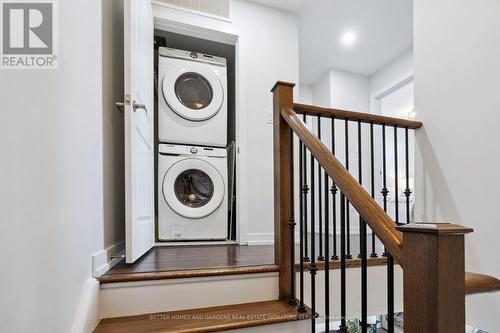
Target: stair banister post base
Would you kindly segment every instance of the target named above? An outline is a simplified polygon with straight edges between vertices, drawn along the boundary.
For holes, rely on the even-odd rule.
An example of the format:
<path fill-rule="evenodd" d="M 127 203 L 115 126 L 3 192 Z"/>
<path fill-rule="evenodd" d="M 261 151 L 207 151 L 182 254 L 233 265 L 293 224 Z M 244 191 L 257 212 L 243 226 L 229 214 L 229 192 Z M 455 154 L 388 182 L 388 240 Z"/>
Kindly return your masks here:
<path fill-rule="evenodd" d="M 275 84 L 271 91 L 273 94 L 273 129 L 274 151 L 274 211 L 275 263 L 280 266 L 279 281 L 279 296 L 281 300 L 286 300 L 295 299 L 294 293 L 295 289 L 291 282 L 291 278 L 292 273 L 295 269 L 294 265 L 291 265 L 292 251 L 290 245 L 292 241 L 289 229 L 289 222 L 293 217 L 293 206 L 294 202 L 293 195 L 294 188 L 293 181 L 293 160 L 292 131 L 281 115 L 281 109 L 293 109 L 293 92 L 294 84 L 280 81 Z"/>
<path fill-rule="evenodd" d="M 472 229 L 452 224 L 409 224 L 404 226 L 400 226 L 396 228 L 403 233 L 404 310 L 405 315 L 404 326 L 405 333 L 420 333 L 424 332 L 443 333 L 465 333 L 465 275 L 464 252 L 464 235 L 472 231 Z"/>

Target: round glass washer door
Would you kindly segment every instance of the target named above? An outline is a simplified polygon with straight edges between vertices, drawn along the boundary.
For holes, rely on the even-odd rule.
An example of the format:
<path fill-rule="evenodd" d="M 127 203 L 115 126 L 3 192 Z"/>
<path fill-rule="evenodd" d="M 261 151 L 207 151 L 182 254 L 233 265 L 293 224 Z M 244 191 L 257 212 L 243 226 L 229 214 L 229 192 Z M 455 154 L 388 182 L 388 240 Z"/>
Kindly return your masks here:
<path fill-rule="evenodd" d="M 182 216 L 188 218 L 196 219 L 205 217 L 213 213 L 220 205 L 224 197 L 225 189 L 225 185 L 221 174 L 209 163 L 199 159 L 188 158 L 175 163 L 166 173 L 163 179 L 162 186 L 162 190 L 165 201 L 173 211 Z"/>
<path fill-rule="evenodd" d="M 182 118 L 193 121 L 202 121 L 207 120 L 215 116 L 221 108 L 224 100 L 224 92 L 220 81 L 215 72 L 197 64 L 193 64 L 192 67 L 175 66 L 166 72 L 162 82 L 162 91 L 166 102 L 173 111 Z"/>

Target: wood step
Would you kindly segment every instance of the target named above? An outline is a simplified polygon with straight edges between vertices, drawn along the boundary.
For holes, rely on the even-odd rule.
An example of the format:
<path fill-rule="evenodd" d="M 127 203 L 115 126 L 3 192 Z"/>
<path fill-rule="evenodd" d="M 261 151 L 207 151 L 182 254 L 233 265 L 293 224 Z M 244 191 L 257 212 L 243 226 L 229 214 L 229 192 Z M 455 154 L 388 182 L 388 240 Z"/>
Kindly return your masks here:
<path fill-rule="evenodd" d="M 310 309 L 308 308 L 306 313 L 298 314 L 296 305 L 291 305 L 286 301 L 275 300 L 251 303 L 230 305 L 196 309 L 149 314 L 105 319 L 101 320 L 93 333 L 191 333 L 214 332 L 287 322 L 306 319 L 310 318 Z"/>
<path fill-rule="evenodd" d="M 465 277 L 466 282 L 465 285 L 466 294 L 470 294 L 483 293 L 491 292 L 500 291 L 500 280 L 494 277 L 486 275 L 468 272 L 466 272 Z"/>
<path fill-rule="evenodd" d="M 243 267 L 234 267 L 212 268 L 164 271 L 120 273 L 105 274 L 97 278 L 100 283 L 108 283 L 129 282 L 154 280 L 171 279 L 215 276 L 245 274 L 265 273 L 274 272 L 279 272 L 279 265 L 269 264 L 271 265 L 259 265 Z M 367 266 L 374 266 L 385 265 L 388 260 L 384 257 L 379 257 L 375 258 L 367 258 Z M 361 260 L 357 258 L 346 260 L 346 268 L 352 268 L 361 267 Z M 340 260 L 329 262 L 330 269 L 340 269 Z M 317 261 L 317 268 L 320 270 L 324 269 L 324 262 Z M 304 263 L 305 270 L 309 269 L 309 263 Z M 296 270 L 298 271 L 300 267 L 299 263 L 296 263 Z"/>
<path fill-rule="evenodd" d="M 492 276 L 469 272 L 465 272 L 465 290 L 467 295 L 472 294 L 493 292 L 500 291 L 500 280 Z M 377 257 L 375 258 L 367 258 L 367 266 L 375 266 L 386 265 L 387 261 L 387 257 Z M 357 258 L 346 260 L 346 268 L 354 268 L 361 267 L 361 260 Z M 329 261 L 329 269 L 340 269 L 340 260 L 333 261 Z M 316 264 L 318 270 L 323 270 L 326 264 L 322 261 L 317 261 Z M 309 270 L 310 263 L 304 263 L 304 269 Z M 298 272 L 300 266 L 297 262 L 295 267 Z"/>
<path fill-rule="evenodd" d="M 275 272 L 279 272 L 279 266 L 272 264 L 274 265 L 263 265 L 243 267 L 208 268 L 170 271 L 143 272 L 137 273 L 127 273 L 105 274 L 97 278 L 100 283 L 112 283 L 125 282 L 142 281 L 185 278 L 200 277 L 216 276 L 231 275 L 264 273 Z"/>

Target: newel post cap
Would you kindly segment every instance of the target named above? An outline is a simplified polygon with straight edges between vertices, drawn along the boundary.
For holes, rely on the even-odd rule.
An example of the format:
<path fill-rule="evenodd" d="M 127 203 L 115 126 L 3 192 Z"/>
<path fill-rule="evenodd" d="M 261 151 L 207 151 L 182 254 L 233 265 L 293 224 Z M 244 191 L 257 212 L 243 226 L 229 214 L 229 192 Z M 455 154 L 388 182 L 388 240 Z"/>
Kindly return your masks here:
<path fill-rule="evenodd" d="M 295 83 L 293 83 L 282 81 L 277 81 L 276 83 L 271 90 L 271 92 L 274 92 L 278 86 L 282 86 L 293 87 L 291 88 L 295 87 Z"/>
<path fill-rule="evenodd" d="M 396 227 L 397 230 L 406 233 L 424 233 L 442 235 L 448 235 L 465 234 L 473 232 L 474 229 L 454 224 L 444 223 L 412 223 Z"/>

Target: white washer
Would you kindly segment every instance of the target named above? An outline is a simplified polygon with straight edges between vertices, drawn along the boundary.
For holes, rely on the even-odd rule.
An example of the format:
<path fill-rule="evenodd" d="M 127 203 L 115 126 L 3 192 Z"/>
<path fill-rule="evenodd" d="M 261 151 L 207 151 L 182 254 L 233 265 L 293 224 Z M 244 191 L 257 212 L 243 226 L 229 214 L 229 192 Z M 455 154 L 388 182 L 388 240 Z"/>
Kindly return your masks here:
<path fill-rule="evenodd" d="M 159 141 L 161 142 L 207 146 L 227 147 L 227 74 L 226 59 L 199 53 L 159 47 L 159 70 L 158 91 L 160 95 L 158 99 L 159 115 Z"/>
<path fill-rule="evenodd" d="M 189 146 L 166 144 L 159 144 L 158 173 L 158 239 L 165 241 L 201 240 L 226 240 L 228 235 L 227 162 L 227 149 L 193 146 Z"/>

